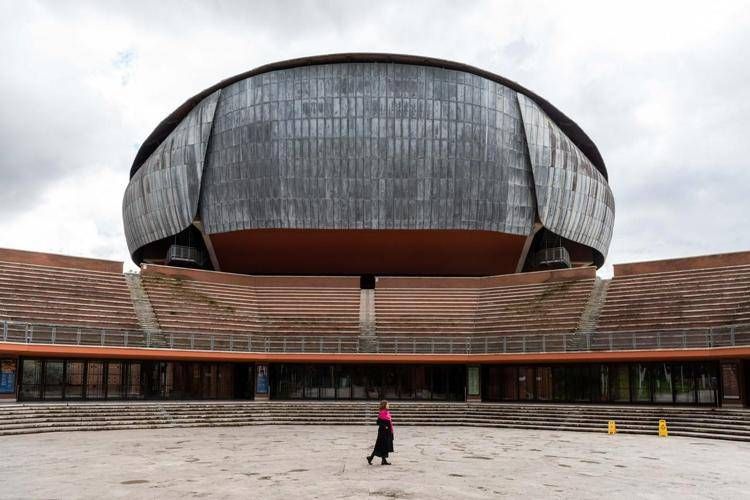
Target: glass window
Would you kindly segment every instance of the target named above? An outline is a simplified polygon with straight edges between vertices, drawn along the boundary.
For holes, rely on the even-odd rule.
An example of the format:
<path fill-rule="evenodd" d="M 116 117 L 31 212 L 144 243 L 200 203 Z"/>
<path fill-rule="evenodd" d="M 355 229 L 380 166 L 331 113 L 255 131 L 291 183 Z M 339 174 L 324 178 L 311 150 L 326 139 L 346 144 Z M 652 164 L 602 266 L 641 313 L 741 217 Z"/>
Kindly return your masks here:
<path fill-rule="evenodd" d="M 143 399 L 143 392 L 141 380 L 141 362 L 130 362 L 128 365 L 127 384 L 126 389 L 126 397 L 132 399 Z"/>
<path fill-rule="evenodd" d="M 414 370 L 412 366 L 400 366 L 398 372 L 399 399 L 415 399 Z"/>
<path fill-rule="evenodd" d="M 612 402 L 630 402 L 630 383 L 629 366 L 626 364 L 617 364 L 611 366 L 609 370 L 610 378 L 610 397 Z"/>
<path fill-rule="evenodd" d="M 480 371 L 478 366 L 469 366 L 467 374 L 467 382 L 468 386 L 467 388 L 467 392 L 469 396 L 480 396 Z"/>
<path fill-rule="evenodd" d="M 432 400 L 444 400 L 448 398 L 448 367 L 442 366 L 431 366 L 430 368 L 432 372 Z"/>
<path fill-rule="evenodd" d="M 638 363 L 631 366 L 631 380 L 632 400 L 635 402 L 651 402 L 651 381 L 650 370 L 648 365 Z"/>
<path fill-rule="evenodd" d="M 594 398 L 592 399 L 596 402 L 608 402 L 610 399 L 610 385 L 609 365 L 601 364 L 603 365 L 594 365 L 593 377 L 598 379 L 595 384 Z"/>
<path fill-rule="evenodd" d="M 518 368 L 518 389 L 519 399 L 524 400 L 531 400 L 535 399 L 534 375 L 534 367 L 523 366 Z"/>
<path fill-rule="evenodd" d="M 20 395 L 23 400 L 37 400 L 41 398 L 42 378 L 42 367 L 43 365 L 41 360 L 24 359 L 22 362 L 22 373 Z"/>
<path fill-rule="evenodd" d="M 222 363 L 217 366 L 217 397 L 220 399 L 232 399 L 234 392 L 234 374 L 233 365 L 226 363 Z"/>
<path fill-rule="evenodd" d="M 518 400 L 518 369 L 514 366 L 504 366 L 500 368 L 502 391 L 502 399 L 508 401 L 513 401 Z"/>
<path fill-rule="evenodd" d="M 656 403 L 673 403 L 673 391 L 671 371 L 671 364 L 667 363 L 659 363 L 652 366 L 652 376 L 654 392 L 653 395 L 653 401 Z"/>
<path fill-rule="evenodd" d="M 320 398 L 325 399 L 333 399 L 336 397 L 335 372 L 335 367 L 332 365 L 320 365 L 318 368 L 318 379 L 320 386 Z"/>
<path fill-rule="evenodd" d="M 703 404 L 717 404 L 718 400 L 717 394 L 718 384 L 718 379 L 717 375 L 716 364 L 712 363 L 699 363 L 694 366 L 694 371 L 698 403 Z"/>
<path fill-rule="evenodd" d="M 318 372 L 315 365 L 306 365 L 304 369 L 304 397 L 307 399 L 318 399 L 320 393 L 319 389 Z"/>
<path fill-rule="evenodd" d="M 337 382 L 336 397 L 339 399 L 349 399 L 352 397 L 351 376 L 349 369 L 350 367 L 346 366 L 342 367 L 340 365 L 337 369 Z"/>
<path fill-rule="evenodd" d="M 64 362 L 56 360 L 49 360 L 44 363 L 44 399 L 61 399 L 63 396 L 63 389 L 64 381 L 63 377 L 64 373 Z"/>
<path fill-rule="evenodd" d="M 675 403 L 695 403 L 696 398 L 695 385 L 695 380 L 693 376 L 693 368 L 692 364 L 676 363 L 672 365 L 672 378 L 675 395 Z"/>
<path fill-rule="evenodd" d="M 546 366 L 536 367 L 536 378 L 537 398 L 541 401 L 548 401 L 552 400 L 553 388 L 552 367 Z"/>
<path fill-rule="evenodd" d="M 104 363 L 99 361 L 91 361 L 87 363 L 86 388 L 86 399 L 104 399 Z"/>
<path fill-rule="evenodd" d="M 107 399 L 117 399 L 122 398 L 122 391 L 123 377 L 122 362 L 109 362 L 107 369 Z"/>
<path fill-rule="evenodd" d="M 14 394 L 16 390 L 15 386 L 16 382 L 16 361 L 13 359 L 2 359 L 0 362 L 0 394 Z"/>
<path fill-rule="evenodd" d="M 388 365 L 384 367 L 383 380 L 383 393 L 385 399 L 396 399 L 398 396 L 397 369 L 397 367 L 393 365 Z"/>
<path fill-rule="evenodd" d="M 493 366 L 489 366 L 485 368 L 485 374 L 483 378 L 483 384 L 484 388 L 483 393 L 483 399 L 489 401 L 499 401 L 501 397 L 500 371 L 499 367 Z"/>
<path fill-rule="evenodd" d="M 739 369 L 738 364 L 734 362 L 721 363 L 721 370 L 723 393 L 723 399 L 733 399 L 735 400 L 740 398 L 739 381 L 739 375 L 738 377 Z"/>
<path fill-rule="evenodd" d="M 427 366 L 417 366 L 414 371 L 415 375 L 414 379 L 415 387 L 416 399 L 424 400 L 428 400 L 432 398 L 431 386 L 431 373 Z"/>
<path fill-rule="evenodd" d="M 351 378 L 352 392 L 352 398 L 357 399 L 367 399 L 367 384 L 368 386 L 367 373 L 364 366 L 353 366 L 350 368 L 352 374 Z"/>
<path fill-rule="evenodd" d="M 65 380 L 65 399 L 80 399 L 83 397 L 84 379 L 84 369 L 85 363 L 82 361 L 66 361 Z"/>
<path fill-rule="evenodd" d="M 558 402 L 567 401 L 568 399 L 566 383 L 566 370 L 565 366 L 552 366 L 552 382 L 553 400 Z"/>

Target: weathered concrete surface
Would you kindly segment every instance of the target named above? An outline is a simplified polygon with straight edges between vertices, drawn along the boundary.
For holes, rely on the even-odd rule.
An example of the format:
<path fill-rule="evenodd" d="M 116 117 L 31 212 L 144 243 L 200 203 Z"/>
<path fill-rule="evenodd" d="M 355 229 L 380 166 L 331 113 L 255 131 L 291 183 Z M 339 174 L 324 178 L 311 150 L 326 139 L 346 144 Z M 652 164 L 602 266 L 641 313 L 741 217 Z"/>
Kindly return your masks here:
<path fill-rule="evenodd" d="M 538 498 L 750 498 L 750 446 L 741 443 L 671 437 L 637 436 L 473 428 L 396 427 L 396 452 L 392 457 L 393 466 L 367 465 L 364 457 L 375 438 L 375 427 L 289 426 L 261 426 L 255 427 L 61 433 L 0 438 L 0 497 L 5 498 L 134 498 L 178 498 L 201 497 L 224 498 L 482 498 L 515 497 Z"/>

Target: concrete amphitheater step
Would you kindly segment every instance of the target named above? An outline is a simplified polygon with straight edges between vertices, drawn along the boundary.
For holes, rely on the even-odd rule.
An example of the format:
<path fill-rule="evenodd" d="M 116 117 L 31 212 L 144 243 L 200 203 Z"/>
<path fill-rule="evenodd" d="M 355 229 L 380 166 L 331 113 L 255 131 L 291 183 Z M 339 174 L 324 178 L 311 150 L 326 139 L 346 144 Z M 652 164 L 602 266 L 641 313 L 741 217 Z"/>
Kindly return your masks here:
<path fill-rule="evenodd" d="M 210 426 L 305 425 L 321 424 L 336 425 L 371 425 L 377 413 L 372 402 L 276 402 L 128 402 L 106 403 L 48 403 L 4 405 L 0 414 L 0 435 L 89 430 L 146 429 Z M 608 420 L 615 420 L 621 433 L 656 434 L 659 418 L 667 419 L 671 435 L 678 436 L 750 441 L 750 412 L 741 410 L 685 408 L 636 407 L 565 405 L 528 405 L 460 403 L 400 402 L 393 405 L 397 426 L 467 426 L 593 432 L 605 432 Z"/>

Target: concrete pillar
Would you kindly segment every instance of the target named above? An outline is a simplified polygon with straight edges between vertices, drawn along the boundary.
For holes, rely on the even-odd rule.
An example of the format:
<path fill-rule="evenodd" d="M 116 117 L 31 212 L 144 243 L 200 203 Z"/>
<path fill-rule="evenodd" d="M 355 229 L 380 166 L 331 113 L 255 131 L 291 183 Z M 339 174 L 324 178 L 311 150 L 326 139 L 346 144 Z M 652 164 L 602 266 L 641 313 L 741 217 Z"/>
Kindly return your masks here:
<path fill-rule="evenodd" d="M 268 401 L 270 398 L 270 369 L 268 363 L 257 363 L 255 369 L 255 394 L 254 399 L 258 401 Z"/>
<path fill-rule="evenodd" d="M 481 367 L 478 365 L 467 365 L 466 398 L 468 402 L 482 401 L 481 390 Z"/>

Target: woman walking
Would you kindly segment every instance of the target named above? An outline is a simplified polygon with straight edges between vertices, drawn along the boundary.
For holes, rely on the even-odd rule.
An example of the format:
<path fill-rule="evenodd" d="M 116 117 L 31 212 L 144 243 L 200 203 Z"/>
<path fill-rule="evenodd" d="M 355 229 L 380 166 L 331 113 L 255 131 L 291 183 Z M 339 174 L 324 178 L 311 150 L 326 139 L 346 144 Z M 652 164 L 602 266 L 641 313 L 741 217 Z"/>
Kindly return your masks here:
<path fill-rule="evenodd" d="M 393 452 L 393 425 L 389 409 L 389 402 L 384 400 L 380 402 L 380 411 L 377 419 L 378 433 L 375 445 L 372 454 L 366 457 L 370 465 L 375 455 L 381 457 L 381 465 L 391 465 L 387 460 L 388 454 Z"/>

